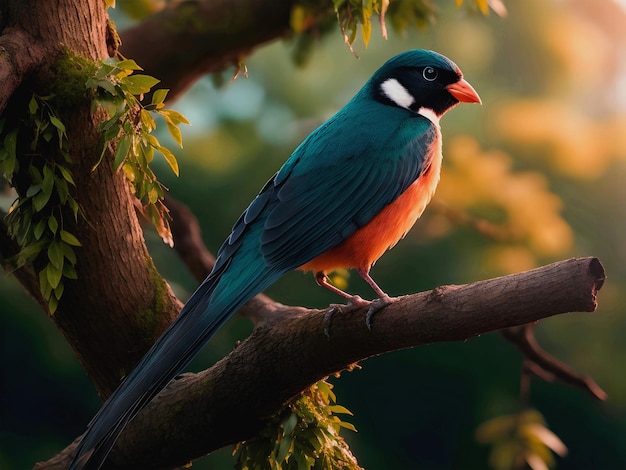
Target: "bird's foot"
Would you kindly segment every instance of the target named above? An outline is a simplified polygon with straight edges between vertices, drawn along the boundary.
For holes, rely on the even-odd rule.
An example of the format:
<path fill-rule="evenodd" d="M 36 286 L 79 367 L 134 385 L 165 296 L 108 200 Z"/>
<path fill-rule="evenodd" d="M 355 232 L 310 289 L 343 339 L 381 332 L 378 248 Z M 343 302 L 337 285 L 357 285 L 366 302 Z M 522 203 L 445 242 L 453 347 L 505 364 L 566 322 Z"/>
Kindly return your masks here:
<path fill-rule="evenodd" d="M 331 304 L 329 308 L 325 313 L 324 318 L 324 333 L 327 338 L 330 339 L 330 328 L 332 319 L 336 313 L 347 313 L 354 310 L 367 306 L 371 306 L 372 302 L 364 299 L 357 295 L 349 297 L 347 304 Z"/>
<path fill-rule="evenodd" d="M 385 295 L 369 303 L 370 306 L 366 315 L 366 325 L 369 330 L 371 330 L 371 324 L 373 316 L 378 312 L 384 308 L 391 304 L 397 300 L 397 298 L 391 297 L 385 294 Z"/>

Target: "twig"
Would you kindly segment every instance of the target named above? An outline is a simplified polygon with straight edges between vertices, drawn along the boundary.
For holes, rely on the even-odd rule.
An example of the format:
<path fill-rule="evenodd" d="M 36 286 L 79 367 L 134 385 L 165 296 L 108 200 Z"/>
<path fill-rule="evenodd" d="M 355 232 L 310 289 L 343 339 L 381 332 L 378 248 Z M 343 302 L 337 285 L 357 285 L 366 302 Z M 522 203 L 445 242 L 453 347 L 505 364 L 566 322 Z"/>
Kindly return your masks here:
<path fill-rule="evenodd" d="M 503 330 L 500 332 L 507 340 L 520 350 L 527 360 L 524 365 L 524 370 L 548 382 L 559 381 L 580 389 L 590 394 L 594 397 L 600 400 L 607 400 L 607 393 L 589 376 L 579 373 L 569 366 L 551 355 L 541 348 L 534 335 L 534 324 L 528 324 L 517 327 Z"/>

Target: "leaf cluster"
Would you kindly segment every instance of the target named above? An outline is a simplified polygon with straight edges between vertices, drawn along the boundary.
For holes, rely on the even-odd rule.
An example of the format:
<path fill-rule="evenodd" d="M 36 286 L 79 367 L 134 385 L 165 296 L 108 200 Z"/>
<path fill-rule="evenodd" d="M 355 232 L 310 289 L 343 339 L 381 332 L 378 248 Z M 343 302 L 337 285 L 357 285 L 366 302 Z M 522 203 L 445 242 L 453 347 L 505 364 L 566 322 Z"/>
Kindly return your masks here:
<path fill-rule="evenodd" d="M 0 121 L 0 172 L 18 192 L 18 197 L 11 206 L 7 215 L 7 223 L 10 234 L 18 243 L 20 250 L 15 260 L 8 260 L 19 266 L 32 262 L 38 272 L 40 289 L 43 297 L 47 302 L 50 313 L 55 312 L 64 290 L 63 279 L 76 279 L 77 256 L 75 248 L 80 246 L 80 242 L 68 228 L 64 218 L 69 210 L 75 222 L 83 215 L 79 205 L 69 188 L 75 185 L 71 169 L 72 162 L 66 128 L 51 104 L 53 95 L 43 97 L 33 93 L 29 101 L 24 114 L 17 125 L 8 125 L 6 120 Z"/>
<path fill-rule="evenodd" d="M 392 27 L 396 32 L 401 34 L 412 28 L 423 28 L 434 21 L 437 9 L 435 3 L 431 0 L 332 0 L 332 6 L 345 42 L 354 54 L 352 46 L 359 33 L 366 48 L 371 38 L 373 27 L 373 19 L 377 14 L 382 37 L 388 39 L 386 19 L 389 19 Z M 292 9 L 290 19 L 290 27 L 296 35 L 296 45 L 293 55 L 296 63 L 303 64 L 311 50 L 313 38 L 330 31 L 329 15 L 324 3 L 311 0 L 300 0 Z M 484 15 L 489 14 L 489 5 L 488 0 L 473 0 L 467 8 L 480 11 Z M 456 0 L 456 6 L 461 7 L 464 0 Z M 504 6 L 499 9 L 504 11 Z"/>
<path fill-rule="evenodd" d="M 554 467 L 556 463 L 552 451 L 563 457 L 567 453 L 567 449 L 563 443 L 553 432 L 548 429 L 542 416 L 538 411 L 531 409 L 526 409 L 515 414 L 500 416 L 483 423 L 476 431 L 476 437 L 478 441 L 492 446 L 489 459 L 491 467 L 497 470 L 505 470 L 528 467 L 534 470 L 540 470 Z"/>
<path fill-rule="evenodd" d="M 108 149 L 114 154 L 114 166 L 116 170 L 122 169 L 147 218 L 151 221 L 164 241 L 171 243 L 172 238 L 169 226 L 169 213 L 163 202 L 164 189 L 150 166 L 154 159 L 155 151 L 161 154 L 173 172 L 178 176 L 179 170 L 177 160 L 173 153 L 159 142 L 152 132 L 156 129 L 156 122 L 153 116 L 158 115 L 164 119 L 169 133 L 177 144 L 182 147 L 182 137 L 179 125 L 189 123 L 184 116 L 173 110 L 165 109 L 164 103 L 168 90 L 160 89 L 153 92 L 149 103 L 143 104 L 144 97 L 160 81 L 148 75 L 133 73 L 142 70 L 132 59 L 118 60 L 111 58 L 104 61 L 94 76 L 87 81 L 87 87 L 95 91 L 94 104 L 105 109 L 110 117 L 102 124 L 103 140 L 100 158 L 96 166 L 101 162 Z"/>
<path fill-rule="evenodd" d="M 361 469 L 344 440 L 340 435 L 341 428 L 357 431 L 352 424 L 341 420 L 336 414 L 353 414 L 344 407 L 336 404 L 336 397 L 332 390 L 332 385 L 325 380 L 321 380 L 308 389 L 273 418 L 254 440 L 242 442 L 236 446 L 234 452 L 237 456 L 236 468 L 243 470 L 296 470 L 342 468 L 356 470 Z"/>

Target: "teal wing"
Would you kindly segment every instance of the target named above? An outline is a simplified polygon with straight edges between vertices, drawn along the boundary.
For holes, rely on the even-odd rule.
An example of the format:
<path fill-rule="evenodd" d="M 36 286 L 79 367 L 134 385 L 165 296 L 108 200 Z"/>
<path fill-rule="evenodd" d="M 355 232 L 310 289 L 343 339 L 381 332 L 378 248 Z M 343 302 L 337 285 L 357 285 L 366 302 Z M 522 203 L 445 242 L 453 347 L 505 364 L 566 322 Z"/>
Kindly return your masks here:
<path fill-rule="evenodd" d="M 260 233 L 261 252 L 266 265 L 283 272 L 295 269 L 340 243 L 370 221 L 385 207 L 392 202 L 418 178 L 425 165 L 429 149 L 437 135 L 432 124 L 420 116 L 415 115 L 398 128 L 397 123 L 388 133 L 384 127 L 375 135 L 355 133 L 352 141 L 341 147 L 332 144 L 343 140 L 332 132 L 337 126 L 328 125 L 319 129 L 303 142 L 276 175 L 270 180 L 236 223 L 230 236 L 218 254 L 218 264 L 225 262 L 235 253 L 245 234 L 254 226 Z"/>

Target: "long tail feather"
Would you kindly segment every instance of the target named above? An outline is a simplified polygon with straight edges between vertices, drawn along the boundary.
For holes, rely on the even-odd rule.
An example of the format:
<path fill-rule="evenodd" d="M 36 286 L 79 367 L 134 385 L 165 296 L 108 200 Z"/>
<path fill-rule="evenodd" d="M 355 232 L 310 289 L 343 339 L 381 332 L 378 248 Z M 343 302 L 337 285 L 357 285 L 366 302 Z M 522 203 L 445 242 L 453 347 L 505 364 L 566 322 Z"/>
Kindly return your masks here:
<path fill-rule="evenodd" d="M 226 263 L 204 281 L 188 301 L 177 318 L 156 342 L 104 404 L 90 424 L 87 431 L 79 445 L 69 469 L 75 470 L 100 468 L 126 424 L 148 403 L 185 367 L 236 310 L 250 298 L 276 281 L 281 274 L 269 269 L 262 263 L 255 269 L 249 264 L 241 271 Z"/>

